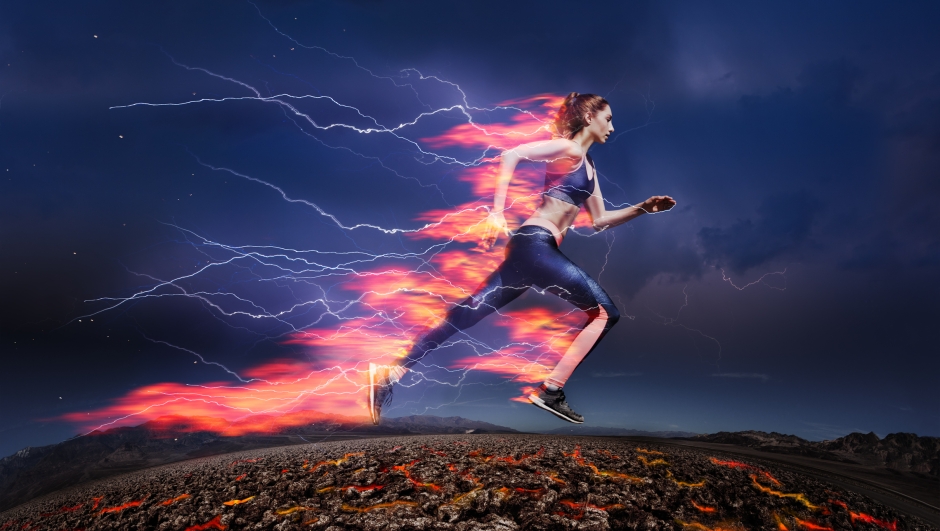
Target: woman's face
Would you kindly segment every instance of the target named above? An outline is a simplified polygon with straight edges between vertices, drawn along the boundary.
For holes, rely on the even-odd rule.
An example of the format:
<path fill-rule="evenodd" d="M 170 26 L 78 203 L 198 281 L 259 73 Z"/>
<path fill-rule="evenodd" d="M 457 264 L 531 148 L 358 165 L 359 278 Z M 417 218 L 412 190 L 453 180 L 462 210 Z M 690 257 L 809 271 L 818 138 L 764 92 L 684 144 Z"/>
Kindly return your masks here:
<path fill-rule="evenodd" d="M 586 128 L 591 136 L 593 137 L 595 142 L 604 143 L 607 141 L 614 130 L 612 123 L 612 114 L 609 104 L 598 111 L 590 118 L 590 122 Z"/>

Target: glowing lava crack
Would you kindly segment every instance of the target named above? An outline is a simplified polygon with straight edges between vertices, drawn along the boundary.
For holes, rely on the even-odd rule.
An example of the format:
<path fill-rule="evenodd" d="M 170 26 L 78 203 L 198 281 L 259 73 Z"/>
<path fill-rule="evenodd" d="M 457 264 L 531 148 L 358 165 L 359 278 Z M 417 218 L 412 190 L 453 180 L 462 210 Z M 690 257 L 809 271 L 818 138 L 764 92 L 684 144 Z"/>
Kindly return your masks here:
<path fill-rule="evenodd" d="M 38 529 L 150 529 L 179 531 L 261 529 L 381 530 L 566 529 L 647 529 L 703 531 L 764 529 L 833 531 L 841 529 L 893 531 L 930 530 L 929 526 L 852 492 L 842 491 L 784 469 L 718 458 L 702 450 L 683 447 L 641 448 L 628 441 L 533 436 L 458 435 L 360 440 L 279 448 L 184 462 L 82 486 L 32 502 L 0 515 L 0 531 Z"/>

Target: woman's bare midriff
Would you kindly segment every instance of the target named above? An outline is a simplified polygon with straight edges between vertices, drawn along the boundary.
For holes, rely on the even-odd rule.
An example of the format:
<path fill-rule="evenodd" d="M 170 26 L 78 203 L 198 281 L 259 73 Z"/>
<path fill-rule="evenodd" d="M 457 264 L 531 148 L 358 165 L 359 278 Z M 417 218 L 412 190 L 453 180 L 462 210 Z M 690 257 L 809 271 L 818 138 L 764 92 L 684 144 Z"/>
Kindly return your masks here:
<path fill-rule="evenodd" d="M 578 214 L 580 208 L 564 201 L 548 196 L 543 196 L 543 202 L 541 206 L 536 209 L 532 216 L 522 223 L 522 226 L 533 225 L 542 227 L 552 232 L 557 244 L 560 245 L 565 233 L 574 221 Z"/>

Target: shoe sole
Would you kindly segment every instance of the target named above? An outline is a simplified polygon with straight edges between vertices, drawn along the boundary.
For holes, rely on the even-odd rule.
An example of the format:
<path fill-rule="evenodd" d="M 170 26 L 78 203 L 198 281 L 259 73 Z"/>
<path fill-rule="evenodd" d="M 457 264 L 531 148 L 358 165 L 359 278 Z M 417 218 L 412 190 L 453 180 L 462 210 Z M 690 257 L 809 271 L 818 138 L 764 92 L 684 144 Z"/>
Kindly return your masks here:
<path fill-rule="evenodd" d="M 569 417 L 547 406 L 537 395 L 531 394 L 528 398 L 533 405 L 551 413 L 562 419 L 572 423 L 578 424 L 582 424 L 584 420 L 577 420 Z"/>
<path fill-rule="evenodd" d="M 375 388 L 376 366 L 374 363 L 369 363 L 369 393 L 370 415 L 375 426 L 379 424 L 375 411 Z"/>

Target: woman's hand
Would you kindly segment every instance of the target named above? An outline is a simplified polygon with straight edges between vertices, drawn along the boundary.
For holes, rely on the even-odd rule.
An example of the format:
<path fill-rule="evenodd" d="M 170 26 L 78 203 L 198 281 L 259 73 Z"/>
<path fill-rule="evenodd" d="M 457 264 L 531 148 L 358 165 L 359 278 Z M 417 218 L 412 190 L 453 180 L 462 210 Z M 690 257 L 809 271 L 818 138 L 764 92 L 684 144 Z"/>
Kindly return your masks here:
<path fill-rule="evenodd" d="M 483 247 L 489 251 L 495 244 L 498 238 L 501 233 L 509 236 L 509 231 L 507 223 L 501 211 L 491 211 L 487 219 L 482 240 Z"/>
<path fill-rule="evenodd" d="M 652 213 L 663 212 L 671 209 L 676 205 L 676 201 L 669 196 L 653 196 L 636 206 L 638 208 L 648 213 Z"/>

